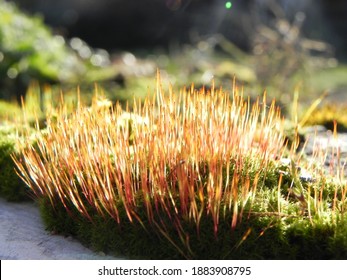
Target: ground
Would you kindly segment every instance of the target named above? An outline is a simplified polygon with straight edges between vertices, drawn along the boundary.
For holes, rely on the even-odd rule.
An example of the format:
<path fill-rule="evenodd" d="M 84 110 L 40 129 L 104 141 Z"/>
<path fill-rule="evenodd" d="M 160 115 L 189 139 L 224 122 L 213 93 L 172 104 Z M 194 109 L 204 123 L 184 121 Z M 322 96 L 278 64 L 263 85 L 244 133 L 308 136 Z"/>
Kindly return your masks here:
<path fill-rule="evenodd" d="M 117 259 L 124 259 L 121 257 L 117 258 L 106 256 L 102 253 L 96 253 L 86 248 L 71 237 L 64 237 L 59 235 L 55 235 L 46 231 L 40 217 L 38 208 L 33 202 L 19 203 L 7 203 L 4 199 L 0 199 L 0 259 L 4 260 L 8 259 L 31 260 L 94 260 Z"/>

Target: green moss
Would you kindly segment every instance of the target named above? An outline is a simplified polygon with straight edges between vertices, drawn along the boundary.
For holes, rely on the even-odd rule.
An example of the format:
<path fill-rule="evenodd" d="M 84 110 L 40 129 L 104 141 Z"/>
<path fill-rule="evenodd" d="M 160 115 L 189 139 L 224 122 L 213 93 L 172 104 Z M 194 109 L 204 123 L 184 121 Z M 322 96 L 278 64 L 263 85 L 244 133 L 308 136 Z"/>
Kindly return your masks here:
<path fill-rule="evenodd" d="M 57 196 L 53 204 L 45 197 L 39 199 L 41 213 L 45 224 L 48 230 L 67 235 L 72 235 L 78 239 L 85 245 L 96 251 L 100 251 L 116 256 L 120 255 L 135 259 L 294 259 L 340 259 L 347 258 L 347 226 L 342 216 L 335 220 L 330 206 L 337 187 L 333 182 L 319 181 L 312 184 L 302 183 L 301 187 L 306 198 L 310 187 L 312 195 L 315 189 L 324 189 L 322 207 L 324 213 L 311 209 L 311 218 L 308 214 L 307 205 L 295 197 L 289 196 L 290 189 L 296 188 L 294 174 L 289 166 L 271 163 L 267 166 L 266 170 L 262 170 L 256 160 L 250 160 L 245 163 L 248 168 L 240 170 L 241 177 L 249 177 L 251 187 L 258 173 L 258 182 L 257 191 L 253 200 L 249 199 L 244 206 L 242 214 L 238 214 L 238 225 L 232 230 L 231 224 L 233 211 L 221 204 L 217 234 L 214 233 L 214 226 L 211 214 L 205 210 L 201 218 L 199 228 L 185 216 L 178 214 L 177 217 L 182 225 L 179 233 L 175 224 L 175 219 L 171 220 L 163 210 L 154 213 L 153 219 L 154 223 L 150 224 L 141 195 L 138 196 L 135 210 L 139 221 L 135 219 L 130 223 L 123 205 L 120 201 L 116 201 L 120 220 L 119 224 L 109 214 L 101 215 L 89 204 L 85 202 L 90 219 L 78 212 L 71 202 L 66 202 L 67 210 Z M 203 162 L 200 167 L 202 180 L 207 180 L 209 169 Z M 280 174 L 284 176 L 278 193 L 278 182 Z M 235 164 L 230 164 L 229 174 L 234 174 Z M 178 209 L 180 204 L 179 198 L 174 198 Z M 245 181 L 241 179 L 239 183 L 240 190 Z M 342 187 L 336 194 L 341 197 Z M 327 219 L 323 215 L 330 215 Z M 223 175 L 227 173 L 225 168 Z"/>
<path fill-rule="evenodd" d="M 137 259 L 293 259 L 342 259 L 347 257 L 347 228 L 344 218 L 332 219 L 333 215 L 328 203 L 334 195 L 333 190 L 338 186 L 328 185 L 324 182 L 317 182 L 317 186 L 309 186 L 320 188 L 319 183 L 325 186 L 323 214 L 311 208 L 311 219 L 308 214 L 306 205 L 297 198 L 288 196 L 291 183 L 294 179 L 289 167 L 269 163 L 267 170 L 260 170 L 258 187 L 254 200 L 249 199 L 244 206 L 242 214 L 238 214 L 238 223 L 235 229 L 231 228 L 233 213 L 227 206 L 221 205 L 219 217 L 218 231 L 215 235 L 213 221 L 210 213 L 205 210 L 201 218 L 199 228 L 185 216 L 177 214 L 181 227 L 179 232 L 175 226 L 175 219 L 168 218 L 165 212 L 154 212 L 154 223 L 150 224 L 141 196 L 139 196 L 136 210 L 136 214 L 141 222 L 135 219 L 131 223 L 121 202 L 117 202 L 120 220 L 119 224 L 109 215 L 102 216 L 91 206 L 87 204 L 90 220 L 82 216 L 71 204 L 67 212 L 58 198 L 53 207 L 46 197 L 41 204 L 41 210 L 45 223 L 50 230 L 65 234 L 70 234 L 78 238 L 84 244 L 92 249 L 114 255 L 121 255 Z M 240 170 L 242 176 L 248 176 L 251 186 L 255 178 L 257 162 L 249 160 L 248 165 L 249 169 Z M 208 167 L 202 164 L 202 178 L 207 181 Z M 278 191 L 278 181 L 280 174 L 284 174 L 280 194 Z M 302 187 L 306 198 L 309 185 L 302 183 Z M 231 163 L 229 173 L 233 174 L 235 166 Z M 180 203 L 178 198 L 174 198 L 178 209 Z M 244 181 L 240 180 L 240 190 Z M 331 215 L 326 219 L 322 215 Z"/>
<path fill-rule="evenodd" d="M 334 123 L 336 120 L 337 126 L 337 130 L 340 132 L 347 132 L 347 117 L 345 113 L 346 111 L 346 104 L 340 104 L 328 103 L 321 106 L 316 110 L 312 113 L 307 121 L 306 125 L 310 126 L 317 125 L 321 125 L 332 131 L 334 130 Z"/>
<path fill-rule="evenodd" d="M 307 219 L 302 219 L 292 222 L 286 232 L 286 237 L 290 245 L 294 251 L 297 259 L 345 259 L 347 255 L 346 238 L 347 237 L 340 235 L 341 229 L 334 224 L 330 222 L 323 223 L 321 220 L 316 220 L 312 223 Z M 336 244 L 343 245 L 337 248 Z M 344 225 L 344 231 L 347 226 Z"/>
<path fill-rule="evenodd" d="M 39 199 L 40 207 L 43 219 L 48 229 L 55 232 L 75 236 L 85 245 L 97 251 L 140 259 L 306 259 L 326 259 L 347 257 L 346 240 L 343 236 L 346 231 L 336 226 L 337 220 L 330 218 L 334 215 L 331 206 L 334 195 L 343 196 L 343 189 L 332 182 L 328 184 L 325 178 L 312 182 L 301 182 L 300 172 L 293 160 L 286 165 L 277 160 L 266 162 L 250 151 L 242 160 L 240 165 L 238 155 L 225 165 L 225 161 L 220 160 L 208 166 L 208 162 L 199 162 L 199 166 L 191 167 L 189 159 L 184 162 L 188 177 L 190 168 L 199 168 L 199 180 L 191 181 L 198 187 L 207 186 L 211 176 L 212 168 L 222 171 L 220 185 L 225 187 L 225 195 L 214 205 L 213 197 L 207 187 L 198 194 L 194 194 L 200 198 L 195 201 L 197 209 L 203 208 L 198 221 L 182 209 L 185 203 L 173 191 L 170 197 L 158 196 L 153 199 L 149 196 L 150 207 L 153 211 L 152 216 L 148 213 L 140 189 L 135 191 L 134 207 L 129 207 L 134 221 L 129 221 L 125 207 L 117 196 L 112 197 L 117 207 L 120 223 L 106 211 L 100 211 L 101 203 L 96 210 L 88 201 L 81 201 L 88 214 L 79 212 L 73 205 L 73 200 L 64 194 L 64 206 L 59 196 L 54 197 L 51 202 L 46 196 Z M 118 124 L 129 130 L 129 138 L 136 137 L 135 121 L 140 123 L 145 120 L 123 114 Z M 166 181 L 172 180 L 172 171 L 178 168 L 167 165 Z M 177 188 L 180 182 L 175 180 L 168 187 Z M 322 197 L 313 205 L 312 201 L 317 193 Z M 132 181 L 141 185 L 141 178 L 136 178 L 133 174 Z M 231 227 L 234 217 L 238 217 L 236 227 Z M 162 197 L 164 201 L 165 208 L 158 202 Z M 85 193 L 80 189 L 79 197 L 83 198 Z M 337 207 L 343 208 L 343 202 L 339 201 Z M 239 211 L 234 213 L 234 203 Z M 238 194 L 238 199 L 235 199 L 234 193 Z M 324 215 L 332 216 L 327 220 Z M 233 180 L 232 176 L 237 176 L 237 180 Z M 236 182 L 231 188 L 230 182 Z M 238 187 L 238 193 L 233 191 Z M 208 206 L 208 200 L 213 202 Z"/>
<path fill-rule="evenodd" d="M 4 101 L 0 100 L 0 120 L 4 119 L 13 120 L 21 114 L 21 109 L 17 104 Z"/>
<path fill-rule="evenodd" d="M 10 201 L 18 201 L 28 199 L 28 192 L 23 183 L 15 171 L 15 166 L 10 154 L 15 153 L 14 142 L 7 139 L 3 139 L 0 135 L 0 171 L 1 169 L 0 176 L 0 195 Z"/>
<path fill-rule="evenodd" d="M 14 155 L 20 156 L 16 148 L 16 143 L 18 136 L 17 130 L 14 126 L 8 125 L 1 125 L 0 128 L 0 187 L 0 195 L 9 201 L 19 201 L 28 200 L 32 194 L 31 192 L 17 174 L 15 169 L 15 165 L 13 160 L 11 156 Z"/>
<path fill-rule="evenodd" d="M 332 254 L 332 258 L 337 259 L 346 259 L 347 251 L 347 215 L 342 215 L 338 217 L 338 218 L 335 225 L 335 231 L 333 237 L 329 238 L 329 252 L 331 256 Z"/>
<path fill-rule="evenodd" d="M 54 203 L 54 208 L 47 198 L 39 198 L 38 202 L 39 202 L 40 213 L 47 230 L 56 233 L 66 235 L 75 235 L 77 226 L 76 213 L 71 211 L 67 212 L 62 203 Z"/>
<path fill-rule="evenodd" d="M 248 216 L 248 211 L 244 212 L 243 219 L 233 231 L 230 226 L 232 213 L 222 217 L 219 225 L 217 237 L 213 232 L 212 218 L 205 213 L 202 219 L 198 233 L 196 227 L 188 221 L 183 221 L 182 226 L 185 232 L 184 240 L 180 239 L 174 227 L 165 222 L 167 236 L 160 235 L 157 227 L 146 222 L 146 215 L 144 209 L 138 208 L 138 215 L 144 221 L 142 225 L 136 221 L 128 222 L 124 208 L 119 207 L 121 223 L 117 224 L 115 220 L 109 217 L 102 217 L 90 209 L 93 221 L 84 218 L 72 207 L 67 213 L 62 204 L 55 204 L 54 208 L 45 198 L 41 204 L 41 210 L 45 223 L 50 230 L 65 234 L 71 234 L 79 239 L 87 246 L 97 251 L 102 251 L 109 254 L 126 256 L 134 259 L 182 259 L 186 258 L 195 259 L 342 259 L 347 257 L 347 228 L 345 220 L 341 219 L 335 224 L 328 221 L 323 223 L 321 219 L 313 218 L 312 224 L 309 219 L 302 216 L 281 216 L 264 211 Z M 260 207 L 255 205 L 252 209 L 256 211 Z M 160 225 L 160 217 L 159 213 L 156 219 Z M 270 195 L 266 193 L 264 197 Z"/>

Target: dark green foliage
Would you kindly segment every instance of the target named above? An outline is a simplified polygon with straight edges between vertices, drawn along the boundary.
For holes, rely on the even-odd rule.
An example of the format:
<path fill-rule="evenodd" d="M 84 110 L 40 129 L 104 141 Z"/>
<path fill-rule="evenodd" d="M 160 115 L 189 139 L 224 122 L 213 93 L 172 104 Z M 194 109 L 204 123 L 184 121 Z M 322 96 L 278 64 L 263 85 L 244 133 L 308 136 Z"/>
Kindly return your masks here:
<path fill-rule="evenodd" d="M 305 220 L 300 220 L 292 223 L 287 230 L 286 236 L 290 245 L 296 256 L 296 259 L 346 259 L 347 255 L 346 239 L 346 235 L 341 234 L 341 225 L 346 234 L 346 225 L 340 224 L 339 226 L 328 223 L 322 223 L 316 220 L 312 225 L 308 219 Z"/>
<path fill-rule="evenodd" d="M 56 233 L 67 235 L 74 235 L 76 231 L 77 220 L 77 216 L 72 212 L 67 213 L 62 203 L 55 203 L 53 208 L 52 203 L 45 198 L 39 198 L 38 200 L 41 214 L 42 218 L 47 230 Z"/>
<path fill-rule="evenodd" d="M 11 157 L 11 154 L 15 153 L 15 141 L 11 135 L 0 134 L 0 196 L 1 196 L 10 201 L 21 201 L 29 199 L 29 190 L 22 181 L 17 174 L 15 170 L 15 166 L 13 161 Z"/>
<path fill-rule="evenodd" d="M 347 215 L 344 215 L 339 217 L 335 226 L 335 231 L 334 236 L 332 236 L 329 240 L 329 252 L 332 257 L 332 259 L 341 259 L 345 260 L 347 255 Z"/>

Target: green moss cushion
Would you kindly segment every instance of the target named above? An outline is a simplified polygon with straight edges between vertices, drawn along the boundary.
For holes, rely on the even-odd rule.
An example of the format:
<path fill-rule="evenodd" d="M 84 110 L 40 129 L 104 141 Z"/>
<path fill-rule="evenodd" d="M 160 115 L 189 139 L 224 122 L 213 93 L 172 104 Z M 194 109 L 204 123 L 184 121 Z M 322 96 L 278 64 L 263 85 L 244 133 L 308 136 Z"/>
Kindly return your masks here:
<path fill-rule="evenodd" d="M 17 201 L 28 200 L 30 191 L 29 190 L 17 174 L 15 170 L 15 165 L 11 155 L 16 154 L 16 132 L 13 128 L 5 126 L 1 126 L 0 131 L 0 196 L 10 201 Z"/>

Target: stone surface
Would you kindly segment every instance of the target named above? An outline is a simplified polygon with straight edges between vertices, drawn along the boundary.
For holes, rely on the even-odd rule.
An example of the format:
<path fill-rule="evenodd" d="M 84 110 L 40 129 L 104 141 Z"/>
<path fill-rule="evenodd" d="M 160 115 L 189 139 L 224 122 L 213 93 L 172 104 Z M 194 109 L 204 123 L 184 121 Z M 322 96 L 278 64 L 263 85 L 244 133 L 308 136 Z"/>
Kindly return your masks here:
<path fill-rule="evenodd" d="M 117 258 L 94 252 L 83 246 L 73 238 L 68 238 L 58 235 L 54 235 L 46 231 L 40 217 L 38 207 L 32 203 L 9 203 L 0 198 L 0 259 L 3 260 L 88 260 L 125 259 L 121 257 Z"/>
<path fill-rule="evenodd" d="M 326 156 L 319 158 L 323 158 L 322 164 L 328 173 L 332 175 L 336 174 L 338 170 L 344 170 L 343 174 L 347 174 L 346 166 L 347 154 L 347 133 L 337 133 L 335 136 L 332 131 L 320 127 L 314 133 L 314 127 L 306 136 L 307 142 L 304 148 L 304 153 L 310 160 L 315 161 L 318 154 Z"/>

